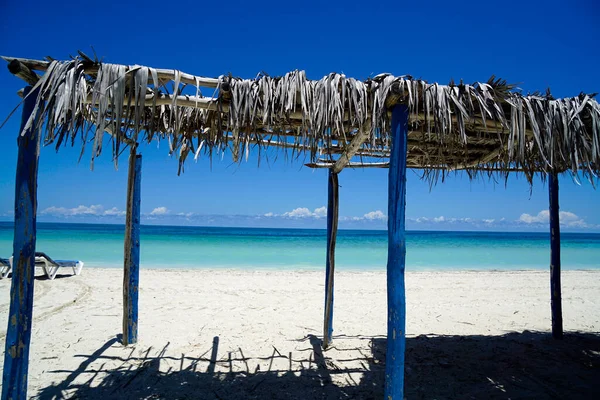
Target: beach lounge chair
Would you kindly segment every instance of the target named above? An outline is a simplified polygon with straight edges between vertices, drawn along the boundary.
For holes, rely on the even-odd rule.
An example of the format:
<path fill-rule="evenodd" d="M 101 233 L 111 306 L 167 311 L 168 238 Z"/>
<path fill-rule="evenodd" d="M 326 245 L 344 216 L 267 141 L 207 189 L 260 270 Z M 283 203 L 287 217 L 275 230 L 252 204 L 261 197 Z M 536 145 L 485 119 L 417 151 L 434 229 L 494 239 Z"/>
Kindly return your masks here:
<path fill-rule="evenodd" d="M 44 253 L 40 252 L 35 252 L 35 259 L 36 267 L 41 267 L 44 271 L 44 272 L 50 280 L 54 279 L 60 267 L 71 267 L 75 276 L 80 274 L 84 264 L 82 261 L 74 260 L 54 260 L 52 259 Z M 0 258 L 0 279 L 6 278 L 11 273 L 13 256 L 8 259 Z"/>
<path fill-rule="evenodd" d="M 11 271 L 12 269 L 12 257 L 9 259 L 0 258 L 0 279 L 6 278 Z"/>
<path fill-rule="evenodd" d="M 51 281 L 55 278 L 59 268 L 63 267 L 69 267 L 73 269 L 74 276 L 80 274 L 84 264 L 82 261 L 76 260 L 54 260 L 44 253 L 42 252 L 35 252 L 35 262 L 37 267 L 42 267 L 45 273 Z"/>

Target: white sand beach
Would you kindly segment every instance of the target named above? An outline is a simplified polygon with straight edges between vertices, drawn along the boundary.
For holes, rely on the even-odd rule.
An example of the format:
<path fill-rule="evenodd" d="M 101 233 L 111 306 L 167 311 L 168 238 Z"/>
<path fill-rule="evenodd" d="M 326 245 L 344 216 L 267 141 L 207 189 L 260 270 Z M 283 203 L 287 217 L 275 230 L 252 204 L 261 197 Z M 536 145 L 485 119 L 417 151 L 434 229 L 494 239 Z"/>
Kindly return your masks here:
<path fill-rule="evenodd" d="M 35 283 L 33 334 L 30 358 L 29 395 L 35 398 L 188 398 L 211 399 L 262 398 L 301 399 L 324 398 L 381 398 L 386 327 L 386 284 L 384 272 L 339 272 L 335 277 L 334 348 L 322 353 L 319 344 L 323 322 L 324 272 L 297 272 L 186 270 L 142 270 L 140 282 L 139 344 L 124 348 L 117 339 L 122 323 L 122 270 L 86 268 L 80 276 L 63 275 L 51 282 L 39 276 Z M 570 334 L 558 344 L 547 335 L 550 328 L 549 273 L 543 272 L 407 272 L 407 398 L 552 398 L 571 385 L 572 398 L 584 398 L 596 388 L 587 374 L 598 374 L 600 349 L 597 335 Z M 563 304 L 564 326 L 567 332 L 597 333 L 600 329 L 600 272 L 568 271 L 563 273 Z M 0 321 L 7 322 L 10 279 L 0 280 Z M 554 361 L 562 371 L 558 381 L 552 374 Z M 3 352 L 5 329 L 1 329 L 0 346 Z"/>

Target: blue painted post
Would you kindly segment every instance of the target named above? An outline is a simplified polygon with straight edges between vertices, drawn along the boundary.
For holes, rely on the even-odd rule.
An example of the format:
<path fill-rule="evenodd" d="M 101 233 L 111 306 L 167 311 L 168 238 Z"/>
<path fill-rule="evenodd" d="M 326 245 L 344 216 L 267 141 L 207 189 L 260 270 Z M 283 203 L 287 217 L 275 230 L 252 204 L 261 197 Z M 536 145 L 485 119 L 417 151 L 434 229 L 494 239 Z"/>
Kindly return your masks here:
<path fill-rule="evenodd" d="M 2 400 L 27 399 L 29 349 L 32 327 L 32 318 L 34 291 L 36 228 L 38 162 L 40 147 L 39 130 L 35 128 L 37 121 L 37 115 L 34 127 L 29 129 L 17 138 L 18 154 L 16 173 L 13 254 L 13 263 L 8 324 L 6 336 L 2 386 Z M 33 90 L 29 85 L 24 92 L 24 102 L 20 132 L 22 132 L 35 107 L 39 89 Z"/>
<path fill-rule="evenodd" d="M 559 187 L 558 176 L 553 173 L 549 173 L 549 206 L 551 239 L 551 261 L 550 265 L 551 291 L 552 332 L 552 336 L 556 339 L 561 339 L 563 335 L 562 306 L 561 301 L 561 269 L 560 246 L 560 232 L 559 209 L 559 196 L 558 198 Z"/>
<path fill-rule="evenodd" d="M 137 344 L 138 324 L 139 269 L 140 259 L 140 208 L 141 174 L 142 156 L 136 154 L 136 149 L 134 145 L 131 150 L 129 162 L 125 240 L 123 295 L 123 345 Z"/>
<path fill-rule="evenodd" d="M 329 169 L 328 180 L 328 198 L 327 221 L 327 247 L 326 266 L 325 299 L 323 348 L 326 349 L 330 344 L 332 340 L 332 334 L 334 287 L 335 257 L 335 251 L 337 232 L 339 208 L 339 195 L 338 174 Z"/>
<path fill-rule="evenodd" d="M 392 111 L 391 151 L 390 158 L 388 192 L 388 253 L 387 276 L 388 318 L 387 343 L 385 387 L 385 400 L 403 400 L 404 384 L 405 336 L 406 305 L 405 300 L 405 281 L 404 277 L 406 248 L 405 243 L 406 170 L 408 122 L 408 109 L 406 105 L 395 105 Z"/>

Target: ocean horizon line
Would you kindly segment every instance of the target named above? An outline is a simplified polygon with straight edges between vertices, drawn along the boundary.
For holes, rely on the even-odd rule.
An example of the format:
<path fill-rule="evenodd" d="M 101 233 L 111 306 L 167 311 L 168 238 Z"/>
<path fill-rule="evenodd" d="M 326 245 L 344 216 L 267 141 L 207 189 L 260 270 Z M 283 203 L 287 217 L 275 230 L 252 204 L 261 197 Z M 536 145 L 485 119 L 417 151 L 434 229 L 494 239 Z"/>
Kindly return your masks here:
<path fill-rule="evenodd" d="M 209 225 L 157 224 L 152 224 L 142 223 L 139 225 L 143 227 L 170 228 L 190 228 L 213 229 L 242 229 L 265 230 L 279 230 L 308 231 L 321 231 L 326 232 L 326 228 L 302 227 L 262 227 L 238 225 L 224 226 Z M 408 229 L 404 232 L 411 233 L 415 232 L 434 233 L 481 233 L 516 234 L 550 234 L 550 230 L 548 226 L 548 231 L 540 230 L 486 230 L 458 229 Z M 76 222 L 38 221 L 37 224 L 46 225 L 64 225 L 87 226 L 114 226 L 125 227 L 125 223 L 109 222 Z M 387 229 L 367 228 L 338 228 L 338 231 L 351 232 L 387 232 Z M 561 231 L 561 235 L 598 235 L 600 238 L 600 232 L 569 230 L 567 231 Z M 0 220 L 0 224 L 14 226 L 14 220 Z"/>

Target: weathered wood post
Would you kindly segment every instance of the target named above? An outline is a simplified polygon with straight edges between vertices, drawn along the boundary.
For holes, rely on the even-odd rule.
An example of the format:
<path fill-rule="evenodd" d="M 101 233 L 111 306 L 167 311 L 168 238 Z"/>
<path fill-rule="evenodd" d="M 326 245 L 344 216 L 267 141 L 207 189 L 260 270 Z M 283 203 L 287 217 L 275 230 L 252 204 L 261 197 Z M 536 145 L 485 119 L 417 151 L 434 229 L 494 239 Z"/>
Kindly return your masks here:
<path fill-rule="evenodd" d="M 333 317 L 334 283 L 335 263 L 335 251 L 337 232 L 339 208 L 338 174 L 329 169 L 328 180 L 328 197 L 327 220 L 327 245 L 326 268 L 325 293 L 324 323 L 323 344 L 325 350 L 330 344 L 332 340 L 333 325 L 332 327 Z"/>
<path fill-rule="evenodd" d="M 140 208 L 141 174 L 142 156 L 136 154 L 136 146 L 132 146 L 129 160 L 126 217 L 124 252 L 123 308 L 123 336 L 122 340 L 124 345 L 134 344 L 137 343 L 138 323 L 139 268 L 140 258 Z"/>
<path fill-rule="evenodd" d="M 406 312 L 404 271 L 405 273 L 405 216 L 406 194 L 406 167 L 408 123 L 408 109 L 406 105 L 395 105 L 392 110 L 391 135 L 391 147 L 388 190 L 388 252 L 387 277 L 388 319 L 385 386 L 385 400 L 403 400 L 405 347 L 405 324 Z"/>
<path fill-rule="evenodd" d="M 38 95 L 39 89 L 34 90 L 29 86 L 24 89 L 24 101 L 20 132 L 17 140 L 18 146 L 18 154 L 16 171 L 14 220 L 13 263 L 8 324 L 6 336 L 2 386 L 2 400 L 27 398 L 29 350 L 32 328 L 32 320 L 34 289 L 36 232 L 37 190 L 37 180 L 40 145 L 39 131 L 36 116 L 32 127 L 23 132 L 26 124 L 34 110 Z"/>
<path fill-rule="evenodd" d="M 556 339 L 561 339 L 563 335 L 562 306 L 561 301 L 561 269 L 560 246 L 560 229 L 559 206 L 559 183 L 557 173 L 551 173 L 548 175 L 549 181 L 549 209 L 551 240 L 551 252 L 550 275 L 551 299 L 552 327 L 552 336 Z"/>

